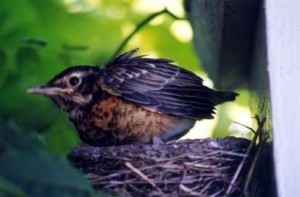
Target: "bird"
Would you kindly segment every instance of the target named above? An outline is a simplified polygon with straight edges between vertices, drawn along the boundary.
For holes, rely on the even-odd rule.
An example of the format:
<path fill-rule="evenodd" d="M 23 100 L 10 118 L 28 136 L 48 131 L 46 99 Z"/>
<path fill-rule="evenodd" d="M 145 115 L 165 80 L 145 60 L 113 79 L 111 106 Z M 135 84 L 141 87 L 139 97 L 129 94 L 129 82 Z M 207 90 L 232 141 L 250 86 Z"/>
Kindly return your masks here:
<path fill-rule="evenodd" d="M 197 120 L 208 119 L 212 119 L 215 112 L 215 106 L 222 103 L 235 100 L 237 93 L 229 91 L 218 91 L 205 86 L 202 79 L 192 72 L 178 66 L 171 60 L 164 58 L 149 58 L 144 55 L 138 56 L 134 56 L 139 49 L 134 49 L 117 57 L 108 63 L 102 68 L 99 66 L 81 65 L 69 67 L 57 75 L 44 85 L 37 86 L 27 89 L 27 92 L 51 98 L 62 111 L 66 111 L 69 115 L 69 119 L 74 125 L 82 141 L 89 145 L 98 147 L 113 146 L 138 143 L 147 144 L 158 144 L 179 139 L 189 131 L 194 125 Z"/>

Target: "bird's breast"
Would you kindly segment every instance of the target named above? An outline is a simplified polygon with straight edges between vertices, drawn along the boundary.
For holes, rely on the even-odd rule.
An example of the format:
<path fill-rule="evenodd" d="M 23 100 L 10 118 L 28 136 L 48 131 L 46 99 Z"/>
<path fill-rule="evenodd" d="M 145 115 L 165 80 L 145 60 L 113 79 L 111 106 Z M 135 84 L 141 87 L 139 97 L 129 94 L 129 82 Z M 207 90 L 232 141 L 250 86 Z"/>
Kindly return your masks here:
<path fill-rule="evenodd" d="M 144 108 L 124 100 L 116 96 L 110 96 L 104 97 L 87 106 L 83 106 L 75 110 L 70 113 L 70 119 L 74 124 L 82 140 L 90 145 L 99 146 L 104 146 L 117 145 L 142 142 L 150 143 L 154 137 L 158 137 L 164 140 L 170 139 L 180 135 L 187 130 L 193 125 L 194 121 L 181 121 L 184 119 L 177 117 L 169 116 L 153 111 Z"/>

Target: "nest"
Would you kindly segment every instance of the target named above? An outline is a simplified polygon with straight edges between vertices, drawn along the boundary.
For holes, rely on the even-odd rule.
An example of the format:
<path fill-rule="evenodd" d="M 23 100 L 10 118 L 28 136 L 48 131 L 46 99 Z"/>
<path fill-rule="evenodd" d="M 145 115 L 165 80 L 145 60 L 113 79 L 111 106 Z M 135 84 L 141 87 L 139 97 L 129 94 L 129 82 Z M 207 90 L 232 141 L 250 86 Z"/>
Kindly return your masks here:
<path fill-rule="evenodd" d="M 253 165 L 256 157 L 257 147 L 254 142 L 243 138 L 227 137 L 219 139 L 185 140 L 158 145 L 134 144 L 129 145 L 106 147 L 93 147 L 83 144 L 76 147 L 69 153 L 68 158 L 74 166 L 80 169 L 86 176 L 96 190 L 102 191 L 113 194 L 120 194 L 124 196 L 198 196 L 245 196 L 245 188 L 247 188 L 251 179 L 248 173 L 253 173 Z"/>

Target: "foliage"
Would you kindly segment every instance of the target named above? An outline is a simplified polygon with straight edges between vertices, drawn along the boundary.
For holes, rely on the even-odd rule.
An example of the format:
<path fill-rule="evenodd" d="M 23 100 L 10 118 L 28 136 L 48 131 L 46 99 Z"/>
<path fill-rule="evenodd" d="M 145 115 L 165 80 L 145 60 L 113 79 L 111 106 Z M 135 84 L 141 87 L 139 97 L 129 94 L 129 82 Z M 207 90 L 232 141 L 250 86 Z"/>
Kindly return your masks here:
<path fill-rule="evenodd" d="M 30 131 L 38 132 L 40 137 L 52 153 L 59 154 L 65 154 L 79 141 L 73 125 L 69 122 L 65 113 L 61 113 L 52 102 L 45 98 L 27 94 L 25 90 L 29 87 L 45 83 L 56 74 L 71 65 L 100 65 L 108 61 L 121 42 L 134 29 L 137 24 L 152 13 L 162 10 L 143 11 L 137 5 L 141 1 L 120 1 L 114 0 L 110 1 L 66 0 L 51 0 L 47 1 L 31 0 L 2 0 L 0 7 L 1 24 L 0 33 L 0 88 L 1 92 L 0 103 L 0 119 L 4 122 L 14 121 L 25 131 L 30 135 Z M 134 48 L 140 47 L 140 54 L 150 54 L 171 59 L 191 70 L 199 69 L 190 43 L 179 42 L 169 29 L 174 21 L 173 17 L 161 16 L 157 24 L 147 25 L 131 39 L 124 51 Z"/>
<path fill-rule="evenodd" d="M 66 159 L 62 157 L 55 157 L 50 155 L 35 134 L 29 135 L 21 131 L 16 124 L 11 122 L 2 124 L 0 128 L 0 147 L 1 151 L 0 156 L 0 196 L 17 196 L 21 197 L 28 196 L 82 196 L 97 196 L 83 175 L 70 165 Z"/>

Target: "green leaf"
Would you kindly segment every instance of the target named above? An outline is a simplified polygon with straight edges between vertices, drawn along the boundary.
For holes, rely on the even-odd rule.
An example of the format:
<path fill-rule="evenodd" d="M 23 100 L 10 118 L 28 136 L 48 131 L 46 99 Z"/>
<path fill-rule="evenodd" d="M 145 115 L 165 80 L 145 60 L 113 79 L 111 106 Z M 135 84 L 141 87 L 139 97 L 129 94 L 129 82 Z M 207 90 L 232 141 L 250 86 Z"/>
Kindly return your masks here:
<path fill-rule="evenodd" d="M 88 182 L 84 178 L 79 172 L 70 166 L 68 162 L 64 158 L 52 157 L 50 155 L 42 154 L 38 156 L 26 153 L 18 152 L 14 152 L 12 151 L 4 154 L 0 157 L 0 174 L 20 187 L 25 191 L 32 196 L 94 196 L 94 193 Z"/>
<path fill-rule="evenodd" d="M 27 194 L 21 189 L 16 185 L 10 181 L 7 180 L 1 177 L 0 178 L 0 196 L 6 196 L 23 197 L 27 197 Z"/>
<path fill-rule="evenodd" d="M 29 133 L 22 132 L 18 126 L 13 122 L 3 123 L 0 122 L 0 150 L 5 150 L 3 151 L 4 153 L 11 152 L 28 152 L 32 154 L 36 154 L 39 152 L 46 152 L 41 142 L 38 138 L 37 136 L 32 133 L 28 132 Z M 0 151 L 0 157 L 1 155 L 1 151 Z"/>
<path fill-rule="evenodd" d="M 50 155 L 36 136 L 32 134 L 30 135 L 21 131 L 14 122 L 0 125 L 0 178 L 0 187 L 7 195 L 11 193 L 13 187 L 19 188 L 19 191 L 16 190 L 17 194 L 12 196 L 23 196 L 24 191 L 29 196 L 37 197 L 42 196 L 46 197 L 49 196 L 79 196 L 77 197 L 96 196 L 96 194 L 91 187 L 89 183 L 80 172 L 70 165 L 66 158 L 62 157 L 55 157 Z"/>

